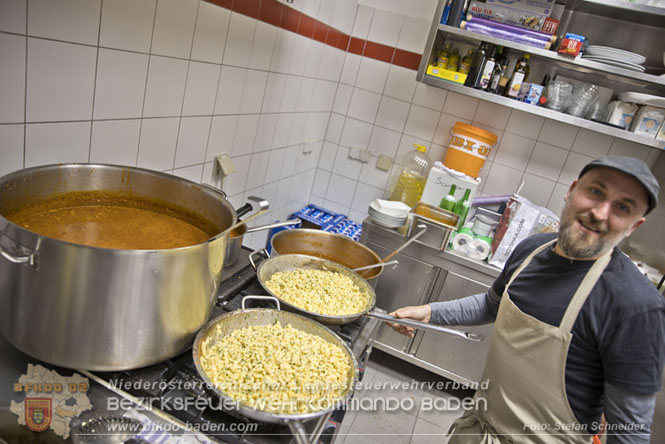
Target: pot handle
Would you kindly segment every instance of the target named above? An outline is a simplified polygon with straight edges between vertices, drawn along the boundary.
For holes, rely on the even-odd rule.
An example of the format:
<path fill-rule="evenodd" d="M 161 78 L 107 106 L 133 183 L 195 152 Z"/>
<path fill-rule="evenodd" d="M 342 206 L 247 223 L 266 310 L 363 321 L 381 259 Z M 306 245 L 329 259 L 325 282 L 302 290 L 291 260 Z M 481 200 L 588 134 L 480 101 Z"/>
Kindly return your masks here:
<path fill-rule="evenodd" d="M 220 194 L 226 201 L 227 199 L 227 194 L 223 191 L 211 185 L 204 183 L 200 183 L 200 185 L 212 191 L 217 194 Z"/>
<path fill-rule="evenodd" d="M 242 309 L 246 309 L 245 302 L 245 301 L 249 299 L 266 300 L 270 300 L 276 303 L 277 310 L 281 311 L 280 303 L 278 299 L 277 298 L 272 296 L 258 295 L 248 295 L 243 297 L 241 304 Z"/>
<path fill-rule="evenodd" d="M 256 272 L 257 268 L 257 265 L 253 258 L 253 256 L 263 252 L 269 259 L 270 255 L 267 250 L 268 249 L 262 248 L 260 248 L 249 253 L 248 258 L 250 262 L 251 265 Z"/>
<path fill-rule="evenodd" d="M 291 432 L 295 439 L 296 444 L 310 444 L 307 432 L 301 422 L 297 420 L 291 420 L 286 422 Z"/>
<path fill-rule="evenodd" d="M 39 254 L 39 245 L 41 242 L 41 238 L 37 244 L 37 248 L 29 254 L 17 254 L 7 249 L 0 243 L 0 255 L 9 261 L 16 264 L 22 264 L 26 263 L 33 267 L 37 267 L 37 262 Z M 17 250 L 21 252 L 31 251 L 12 240 L 18 247 Z M 0 238 L 10 238 L 4 233 L 0 233 Z"/>
<path fill-rule="evenodd" d="M 257 205 L 251 205 L 256 208 L 256 212 L 255 212 L 244 220 L 242 221 L 238 221 L 234 224 L 216 236 L 224 236 L 240 226 L 252 220 L 266 212 L 269 207 L 268 201 L 260 197 L 254 196 L 250 196 L 246 199 L 253 202 Z"/>

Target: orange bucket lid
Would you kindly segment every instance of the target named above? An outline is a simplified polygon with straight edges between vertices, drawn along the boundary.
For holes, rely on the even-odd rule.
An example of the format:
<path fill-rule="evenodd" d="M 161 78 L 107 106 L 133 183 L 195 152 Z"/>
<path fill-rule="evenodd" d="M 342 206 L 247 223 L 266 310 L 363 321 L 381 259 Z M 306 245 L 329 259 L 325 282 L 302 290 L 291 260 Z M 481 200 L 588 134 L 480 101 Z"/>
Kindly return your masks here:
<path fill-rule="evenodd" d="M 486 142 L 491 145 L 495 144 L 498 138 L 498 136 L 490 132 L 472 125 L 461 122 L 456 122 L 453 128 L 453 131 L 458 131 L 468 135 L 482 140 Z"/>

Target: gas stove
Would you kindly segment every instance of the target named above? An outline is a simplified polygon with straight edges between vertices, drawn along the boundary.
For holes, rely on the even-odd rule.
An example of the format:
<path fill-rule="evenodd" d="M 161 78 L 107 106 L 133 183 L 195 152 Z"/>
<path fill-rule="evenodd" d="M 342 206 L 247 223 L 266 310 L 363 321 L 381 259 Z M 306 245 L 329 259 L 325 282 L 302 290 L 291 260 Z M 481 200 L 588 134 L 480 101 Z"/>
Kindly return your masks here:
<path fill-rule="evenodd" d="M 196 430 L 200 440 L 201 433 L 210 441 L 234 444 L 290 443 L 296 441 L 287 425 L 260 423 L 219 408 L 219 401 L 215 394 L 207 390 L 195 367 L 190 349 L 176 357 L 149 367 L 135 370 L 116 372 L 85 372 L 90 377 L 116 394 L 141 406 L 157 415 L 161 421 L 177 425 L 186 430 Z M 212 317 L 241 308 L 242 299 L 248 295 L 266 295 L 253 269 L 248 265 L 239 268 L 230 276 L 224 279 L 219 290 L 217 302 Z M 360 382 L 364 375 L 364 369 L 371 351 L 371 338 L 379 322 L 364 316 L 354 322 L 341 326 L 328 327 L 348 344 L 358 361 Z M 343 407 L 329 414 L 302 423 L 311 443 L 333 444 L 345 413 Z M 270 300 L 250 300 L 246 300 L 246 308 L 264 307 L 275 308 Z M 201 405 L 190 400 L 205 400 Z M 147 438 L 147 442 L 159 442 Z"/>

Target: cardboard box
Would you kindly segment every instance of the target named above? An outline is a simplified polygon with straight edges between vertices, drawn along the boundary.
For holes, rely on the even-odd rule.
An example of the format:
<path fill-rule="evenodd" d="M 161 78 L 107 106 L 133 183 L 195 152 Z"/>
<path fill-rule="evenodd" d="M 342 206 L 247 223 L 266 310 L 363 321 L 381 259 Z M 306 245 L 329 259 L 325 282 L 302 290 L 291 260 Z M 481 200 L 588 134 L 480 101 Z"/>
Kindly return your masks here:
<path fill-rule="evenodd" d="M 551 15 L 553 8 L 555 4 L 555 0 L 487 0 L 486 3 L 490 6 L 497 6 L 509 8 L 524 12 L 534 13 L 547 16 Z"/>
<path fill-rule="evenodd" d="M 472 1 L 468 9 L 468 13 L 474 16 L 533 30 L 540 31 L 549 15 L 541 13 L 524 11 L 503 6 L 499 4 L 492 4 L 476 1 Z"/>
<path fill-rule="evenodd" d="M 440 162 L 436 162 L 435 166 L 430 170 L 422 196 L 420 200 L 432 206 L 439 207 L 442 198 L 449 193 L 452 185 L 456 185 L 456 191 L 454 195 L 456 200 L 463 199 L 466 189 L 470 189 L 469 200 L 473 200 L 476 194 L 481 181 L 480 179 L 473 179 L 466 175 L 460 176 L 463 173 L 451 174 L 451 170 L 443 166 Z"/>
<path fill-rule="evenodd" d="M 451 81 L 455 83 L 464 84 L 467 78 L 467 74 L 461 73 L 454 71 L 444 69 L 431 65 L 429 65 L 426 72 L 429 75 Z"/>

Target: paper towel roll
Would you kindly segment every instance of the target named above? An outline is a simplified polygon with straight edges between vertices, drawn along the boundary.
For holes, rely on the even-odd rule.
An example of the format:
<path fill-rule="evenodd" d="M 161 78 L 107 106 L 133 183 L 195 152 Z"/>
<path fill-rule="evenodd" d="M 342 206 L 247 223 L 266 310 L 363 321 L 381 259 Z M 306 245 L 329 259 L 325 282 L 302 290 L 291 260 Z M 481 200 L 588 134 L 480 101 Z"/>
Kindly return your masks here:
<path fill-rule="evenodd" d="M 481 261 L 487 258 L 491 250 L 491 239 L 487 237 L 476 237 L 473 241 L 471 247 L 471 251 L 469 255 L 470 258 Z"/>
<path fill-rule="evenodd" d="M 452 241 L 452 246 L 453 250 L 467 250 L 473 245 L 474 237 L 470 234 L 461 230 L 455 236 Z"/>

